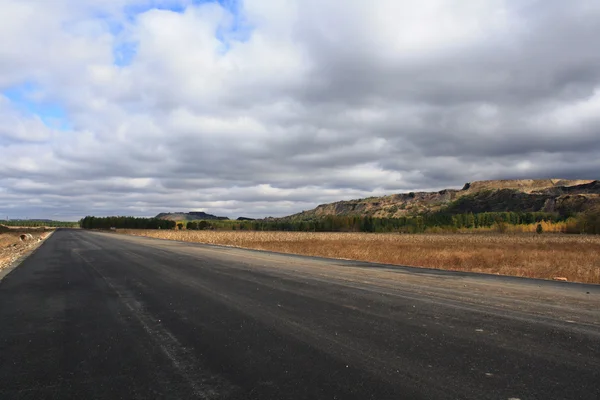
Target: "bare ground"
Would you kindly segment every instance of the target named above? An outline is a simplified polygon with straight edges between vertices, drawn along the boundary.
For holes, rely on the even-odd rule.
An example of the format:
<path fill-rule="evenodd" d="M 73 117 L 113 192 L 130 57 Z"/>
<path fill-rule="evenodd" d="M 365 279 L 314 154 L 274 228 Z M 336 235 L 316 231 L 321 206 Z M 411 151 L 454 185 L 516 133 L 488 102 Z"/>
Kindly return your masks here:
<path fill-rule="evenodd" d="M 35 249 L 45 239 L 52 233 L 50 232 L 39 229 L 23 229 L 16 228 L 12 229 L 5 229 L 0 235 L 0 271 L 9 266 L 21 257 Z M 24 241 L 19 237 L 23 234 L 30 234 L 32 238 Z"/>

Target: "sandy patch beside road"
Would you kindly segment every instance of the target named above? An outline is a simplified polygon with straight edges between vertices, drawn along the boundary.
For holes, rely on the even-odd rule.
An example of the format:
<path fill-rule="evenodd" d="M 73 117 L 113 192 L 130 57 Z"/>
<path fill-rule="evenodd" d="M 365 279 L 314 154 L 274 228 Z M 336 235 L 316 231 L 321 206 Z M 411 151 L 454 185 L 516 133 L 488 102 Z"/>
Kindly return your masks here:
<path fill-rule="evenodd" d="M 47 238 L 52 232 L 37 230 L 22 230 L 12 229 L 7 232 L 0 233 L 0 270 L 2 270 L 16 261 L 16 260 L 37 248 L 41 242 Z M 32 236 L 23 241 L 19 236 L 28 234 Z"/>

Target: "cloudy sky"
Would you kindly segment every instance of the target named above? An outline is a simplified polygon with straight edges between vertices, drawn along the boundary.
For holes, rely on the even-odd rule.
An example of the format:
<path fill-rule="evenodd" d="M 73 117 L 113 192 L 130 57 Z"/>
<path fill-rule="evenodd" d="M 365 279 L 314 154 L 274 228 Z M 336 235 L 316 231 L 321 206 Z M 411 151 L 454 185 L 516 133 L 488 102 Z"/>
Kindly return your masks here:
<path fill-rule="evenodd" d="M 280 216 L 311 208 L 320 203 L 406 191 L 459 187 L 472 180 L 528 177 L 599 178 L 600 164 L 600 4 L 598 0 L 231 0 L 218 1 L 166 0 L 0 0 L 0 215 L 12 218 L 37 217 L 74 220 L 86 215 L 153 215 L 162 211 L 202 210 L 225 216 Z"/>

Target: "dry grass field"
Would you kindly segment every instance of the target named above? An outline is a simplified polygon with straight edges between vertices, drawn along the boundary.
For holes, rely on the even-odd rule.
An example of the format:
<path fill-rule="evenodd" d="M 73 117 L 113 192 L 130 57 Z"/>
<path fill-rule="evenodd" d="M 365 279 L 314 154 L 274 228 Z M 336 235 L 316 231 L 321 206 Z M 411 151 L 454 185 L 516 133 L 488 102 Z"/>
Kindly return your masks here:
<path fill-rule="evenodd" d="M 287 253 L 432 268 L 551 279 L 563 277 L 570 281 L 600 284 L 600 236 L 575 235 L 495 234 L 435 234 L 413 235 L 352 233 L 257 232 L 222 231 L 120 230 L 119 233 L 182 241 L 231 246 Z"/>

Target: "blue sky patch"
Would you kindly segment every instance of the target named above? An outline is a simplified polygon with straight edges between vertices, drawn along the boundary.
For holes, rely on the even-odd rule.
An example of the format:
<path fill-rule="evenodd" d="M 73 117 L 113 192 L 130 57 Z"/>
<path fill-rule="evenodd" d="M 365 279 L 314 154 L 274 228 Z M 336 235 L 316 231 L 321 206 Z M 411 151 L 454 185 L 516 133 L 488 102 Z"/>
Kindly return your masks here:
<path fill-rule="evenodd" d="M 130 65 L 133 59 L 137 53 L 138 48 L 138 44 L 134 42 L 126 42 L 115 46 L 113 50 L 114 64 L 120 67 L 124 67 Z"/>
<path fill-rule="evenodd" d="M 239 0 L 194 0 L 190 2 L 167 2 L 171 4 L 164 5 L 159 2 L 151 1 L 145 4 L 133 5 L 125 7 L 125 14 L 130 21 L 134 20 L 136 16 L 145 12 L 155 9 L 162 10 L 166 10 L 179 13 L 183 13 L 187 7 L 197 5 L 209 3 L 216 3 L 233 12 L 239 8 Z"/>
<path fill-rule="evenodd" d="M 233 18 L 232 24 L 222 28 L 215 32 L 215 36 L 222 44 L 221 53 L 224 54 L 230 50 L 232 41 L 236 41 L 243 42 L 248 40 L 252 32 L 252 28 L 243 17 L 242 4 L 241 0 L 195 0 L 190 3 L 183 3 L 175 4 L 174 2 L 169 6 L 157 4 L 150 2 L 146 4 L 126 7 L 124 11 L 127 20 L 134 23 L 136 16 L 155 9 L 183 13 L 188 7 L 212 3 L 217 3 L 230 13 Z M 115 46 L 113 50 L 114 63 L 116 66 L 123 67 L 130 65 L 136 54 L 138 49 L 138 44 L 134 42 L 122 42 Z M 113 22 L 108 21 L 110 28 L 112 34 L 117 35 L 122 31 L 123 26 Z"/>
<path fill-rule="evenodd" d="M 71 129 L 66 110 L 60 104 L 46 101 L 37 101 L 32 95 L 39 90 L 35 84 L 31 83 L 26 83 L 22 85 L 5 90 L 1 93 L 11 101 L 11 105 L 22 114 L 27 116 L 36 115 L 40 118 L 45 125 L 52 129 L 67 130 Z"/>

